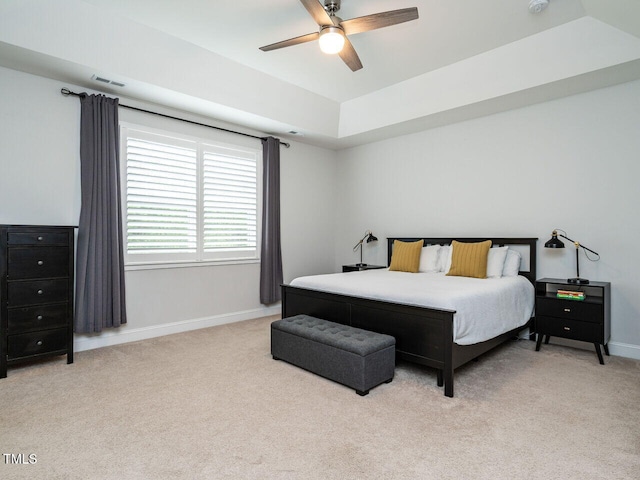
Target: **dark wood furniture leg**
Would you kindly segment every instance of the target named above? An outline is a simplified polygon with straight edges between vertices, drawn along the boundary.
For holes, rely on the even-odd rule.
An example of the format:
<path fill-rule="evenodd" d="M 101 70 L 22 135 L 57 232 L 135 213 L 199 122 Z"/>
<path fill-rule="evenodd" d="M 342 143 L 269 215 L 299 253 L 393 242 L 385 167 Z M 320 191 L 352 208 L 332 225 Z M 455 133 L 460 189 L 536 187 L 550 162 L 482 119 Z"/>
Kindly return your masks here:
<path fill-rule="evenodd" d="M 539 351 L 541 346 L 542 340 L 544 335 L 540 334 L 538 334 L 537 338 L 535 351 Z"/>
<path fill-rule="evenodd" d="M 604 366 L 604 362 L 599 343 L 594 343 L 595 348 L 599 361 L 600 364 Z"/>
<path fill-rule="evenodd" d="M 604 344 L 603 346 L 605 354 L 608 356 L 610 356 L 608 346 L 608 344 Z"/>
<path fill-rule="evenodd" d="M 449 368 L 445 368 L 444 373 L 444 395 L 448 397 L 454 397 L 454 391 L 453 368 L 450 364 Z"/>

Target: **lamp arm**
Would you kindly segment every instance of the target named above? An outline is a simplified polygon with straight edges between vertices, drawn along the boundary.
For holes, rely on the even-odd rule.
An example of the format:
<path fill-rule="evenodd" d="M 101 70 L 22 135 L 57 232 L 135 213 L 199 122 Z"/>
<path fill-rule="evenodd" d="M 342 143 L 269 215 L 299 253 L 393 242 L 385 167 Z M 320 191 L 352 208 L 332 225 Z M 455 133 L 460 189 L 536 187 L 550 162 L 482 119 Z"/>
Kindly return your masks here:
<path fill-rule="evenodd" d="M 557 232 L 557 236 L 559 236 L 573 243 L 576 247 L 580 247 L 594 254 L 599 256 L 599 254 L 598 253 L 579 243 L 562 234 L 558 233 Z"/>
<path fill-rule="evenodd" d="M 358 248 L 358 247 L 362 247 L 362 245 L 365 239 L 370 235 L 371 235 L 371 231 L 369 230 L 367 230 L 365 234 L 361 240 L 353 247 L 353 251 L 355 252 Z"/>

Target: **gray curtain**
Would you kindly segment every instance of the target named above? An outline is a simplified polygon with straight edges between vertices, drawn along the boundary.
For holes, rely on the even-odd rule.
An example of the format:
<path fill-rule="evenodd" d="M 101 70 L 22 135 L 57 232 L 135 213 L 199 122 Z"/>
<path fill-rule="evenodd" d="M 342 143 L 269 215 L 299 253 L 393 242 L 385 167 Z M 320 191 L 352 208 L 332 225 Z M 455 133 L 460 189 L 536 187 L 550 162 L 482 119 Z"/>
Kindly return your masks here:
<path fill-rule="evenodd" d="M 99 95 L 81 94 L 81 132 L 80 145 L 81 167 L 81 209 L 77 245 L 75 325 L 76 333 L 87 333 L 100 332 L 103 328 L 118 327 L 126 321 L 123 249 L 119 165 L 119 147 L 118 100 Z"/>
<path fill-rule="evenodd" d="M 281 244 L 280 219 L 280 143 L 279 139 L 272 137 L 262 139 L 263 153 L 263 207 L 261 255 L 260 294 L 261 303 L 267 305 L 275 303 L 281 299 L 281 293 L 280 286 L 283 282 Z"/>

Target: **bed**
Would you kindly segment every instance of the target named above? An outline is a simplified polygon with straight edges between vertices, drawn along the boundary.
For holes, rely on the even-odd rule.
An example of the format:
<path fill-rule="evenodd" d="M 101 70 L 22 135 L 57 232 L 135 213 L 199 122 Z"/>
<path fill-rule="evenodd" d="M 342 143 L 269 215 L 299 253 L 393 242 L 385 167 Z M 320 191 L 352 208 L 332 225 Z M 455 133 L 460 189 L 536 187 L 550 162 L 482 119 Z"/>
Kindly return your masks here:
<path fill-rule="evenodd" d="M 391 335 L 396 338 L 396 352 L 398 358 L 436 369 L 438 386 L 444 386 L 444 396 L 454 397 L 454 370 L 515 336 L 531 324 L 531 318 L 519 320 L 505 331 L 488 335 L 491 337 L 474 342 L 473 333 L 465 339 L 460 337 L 455 304 L 445 303 L 446 307 L 421 304 L 411 297 L 390 300 L 383 294 L 365 285 L 366 293 L 351 289 L 341 290 L 326 286 L 310 287 L 297 279 L 288 285 L 282 285 L 282 318 L 300 314 L 305 314 L 372 331 Z M 464 243 L 491 240 L 493 246 L 507 246 L 522 255 L 519 271 L 520 281 L 524 278 L 533 287 L 536 277 L 536 238 L 469 238 L 389 237 L 388 242 L 388 265 L 391 264 L 394 241 L 411 242 L 423 240 L 424 245 L 449 245 L 454 239 Z M 343 276 L 356 275 L 371 282 L 370 285 L 380 283 L 380 275 L 387 271 L 368 270 L 366 277 L 362 272 L 338 274 Z M 465 312 L 470 312 L 470 305 L 464 305 Z M 478 305 L 482 306 L 486 302 L 479 298 Z M 343 277 L 355 282 L 356 277 Z M 433 304 L 443 303 L 434 300 Z"/>

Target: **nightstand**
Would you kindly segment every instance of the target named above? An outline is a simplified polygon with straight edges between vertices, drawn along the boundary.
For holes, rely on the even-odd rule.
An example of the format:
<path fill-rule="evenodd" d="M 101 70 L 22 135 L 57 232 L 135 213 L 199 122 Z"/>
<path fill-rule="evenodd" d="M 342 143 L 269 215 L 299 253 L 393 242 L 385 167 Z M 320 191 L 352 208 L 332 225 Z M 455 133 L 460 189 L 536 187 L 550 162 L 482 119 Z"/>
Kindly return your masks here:
<path fill-rule="evenodd" d="M 535 330 L 538 336 L 536 346 L 536 351 L 540 350 L 543 334 L 547 345 L 551 336 L 593 343 L 600 363 L 604 365 L 600 344 L 608 357 L 608 343 L 610 336 L 610 282 L 591 282 L 585 285 L 570 284 L 564 279 L 544 278 L 536 281 L 535 312 Z M 584 300 L 572 300 L 557 297 L 558 290 L 564 290 L 584 292 L 585 296 Z"/>
<path fill-rule="evenodd" d="M 342 271 L 345 272 L 361 271 L 365 270 L 380 269 L 388 268 L 386 267 L 381 265 L 363 264 L 352 264 L 350 265 L 343 265 L 342 267 Z"/>

